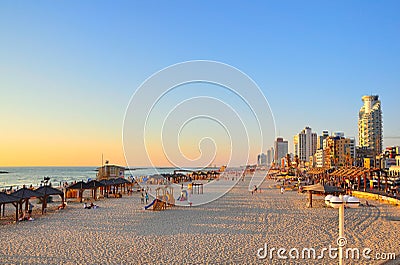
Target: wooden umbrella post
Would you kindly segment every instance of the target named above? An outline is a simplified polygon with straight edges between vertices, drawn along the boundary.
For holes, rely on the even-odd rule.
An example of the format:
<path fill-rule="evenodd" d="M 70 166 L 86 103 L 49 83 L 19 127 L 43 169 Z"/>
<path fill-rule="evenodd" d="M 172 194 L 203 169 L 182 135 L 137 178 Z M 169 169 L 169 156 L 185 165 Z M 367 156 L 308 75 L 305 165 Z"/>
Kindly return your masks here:
<path fill-rule="evenodd" d="M 366 192 L 367 188 L 367 174 L 365 171 L 363 176 L 364 178 L 364 192 Z"/>
<path fill-rule="evenodd" d="M 16 202 L 14 206 L 16 207 L 16 222 L 18 222 L 18 217 L 19 213 L 18 204 L 20 203 Z"/>
<path fill-rule="evenodd" d="M 47 201 L 48 195 L 44 195 L 42 201 L 42 216 L 44 214 L 45 210 L 45 209 L 47 206 Z"/>

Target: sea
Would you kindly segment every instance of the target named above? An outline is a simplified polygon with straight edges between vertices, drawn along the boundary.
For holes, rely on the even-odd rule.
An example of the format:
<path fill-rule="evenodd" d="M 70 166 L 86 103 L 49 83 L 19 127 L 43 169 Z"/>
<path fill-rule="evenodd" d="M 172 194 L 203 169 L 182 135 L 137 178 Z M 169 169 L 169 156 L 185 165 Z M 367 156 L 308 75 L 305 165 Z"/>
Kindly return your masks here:
<path fill-rule="evenodd" d="M 53 186 L 61 186 L 62 183 L 66 182 L 70 183 L 74 181 L 81 181 L 79 180 L 87 181 L 96 178 L 97 171 L 97 167 L 0 167 L 0 172 L 8 172 L 0 174 L 0 191 L 4 189 L 16 189 L 21 188 L 24 184 L 28 187 L 31 185 L 38 188 L 43 182 L 45 177 L 50 178 L 49 182 L 51 182 Z M 178 168 L 174 168 L 133 168 L 125 171 L 125 178 L 131 179 L 137 177 L 158 174 L 172 173 Z"/>
<path fill-rule="evenodd" d="M 31 185 L 38 188 L 43 182 L 45 178 L 50 178 L 49 182 L 54 186 L 62 186 L 62 183 L 66 182 L 70 183 L 76 181 L 88 181 L 92 179 L 96 179 L 97 167 L 0 167 L 0 172 L 8 172 L 6 173 L 0 173 L 0 191 L 7 189 L 16 189 L 21 188 L 24 184 L 28 187 Z M 175 170 L 179 170 L 179 168 L 167 167 L 153 168 L 155 167 L 138 167 L 125 170 L 125 178 L 131 179 L 142 176 L 148 176 L 158 174 L 164 174 L 168 173 L 172 174 Z M 193 170 L 200 170 L 200 168 L 193 168 Z M 214 170 L 217 168 L 209 168 L 208 169 Z"/>

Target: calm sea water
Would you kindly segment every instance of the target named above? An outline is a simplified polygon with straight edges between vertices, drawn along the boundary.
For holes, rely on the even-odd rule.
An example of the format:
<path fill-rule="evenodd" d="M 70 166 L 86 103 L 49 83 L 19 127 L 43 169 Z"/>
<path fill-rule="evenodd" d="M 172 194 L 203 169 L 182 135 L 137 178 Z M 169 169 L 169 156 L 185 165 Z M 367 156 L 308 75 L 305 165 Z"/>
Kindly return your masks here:
<path fill-rule="evenodd" d="M 40 186 L 41 181 L 43 181 L 44 177 L 50 177 L 51 184 L 58 187 L 61 182 L 68 182 L 92 179 L 95 179 L 97 174 L 96 167 L 0 167 L 0 171 L 10 172 L 6 174 L 0 174 L 0 190 L 4 188 L 9 188 L 11 185 L 14 188 L 26 185 Z M 138 169 L 125 171 L 125 177 L 146 176 L 161 173 L 172 173 L 176 168 L 138 168 Z"/>

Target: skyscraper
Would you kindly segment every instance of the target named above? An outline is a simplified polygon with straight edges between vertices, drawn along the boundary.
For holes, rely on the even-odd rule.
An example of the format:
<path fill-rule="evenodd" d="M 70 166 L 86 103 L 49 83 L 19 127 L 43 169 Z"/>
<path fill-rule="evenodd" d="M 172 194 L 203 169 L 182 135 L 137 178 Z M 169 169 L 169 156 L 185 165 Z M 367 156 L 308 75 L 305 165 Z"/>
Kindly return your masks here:
<path fill-rule="evenodd" d="M 309 127 L 305 127 L 300 133 L 294 136 L 294 141 L 295 155 L 297 155 L 300 161 L 308 161 L 310 157 L 311 156 L 315 154 L 317 147 L 317 134 L 312 132 L 311 128 Z"/>
<path fill-rule="evenodd" d="M 274 159 L 275 163 L 280 163 L 280 160 L 287 155 L 288 151 L 288 141 L 284 141 L 283 138 L 277 138 L 275 142 L 274 152 L 275 150 Z"/>
<path fill-rule="evenodd" d="M 272 146 L 271 148 L 267 150 L 267 162 L 266 160 L 267 166 L 271 166 L 271 165 L 274 160 L 274 149 Z"/>
<path fill-rule="evenodd" d="M 323 134 L 318 137 L 317 146 L 317 150 L 319 149 L 323 149 L 323 140 L 325 139 L 329 136 L 329 132 L 326 130 L 325 130 L 321 133 Z"/>
<path fill-rule="evenodd" d="M 362 100 L 364 104 L 361 108 L 359 112 L 358 126 L 359 146 L 367 148 L 375 152 L 375 154 L 380 154 L 382 151 L 382 143 L 383 133 L 381 103 L 378 95 L 372 95 L 370 96 L 363 96 Z"/>
<path fill-rule="evenodd" d="M 265 166 L 266 165 L 266 161 L 267 157 L 264 153 L 262 153 L 258 155 L 257 160 L 257 165 L 261 166 Z"/>

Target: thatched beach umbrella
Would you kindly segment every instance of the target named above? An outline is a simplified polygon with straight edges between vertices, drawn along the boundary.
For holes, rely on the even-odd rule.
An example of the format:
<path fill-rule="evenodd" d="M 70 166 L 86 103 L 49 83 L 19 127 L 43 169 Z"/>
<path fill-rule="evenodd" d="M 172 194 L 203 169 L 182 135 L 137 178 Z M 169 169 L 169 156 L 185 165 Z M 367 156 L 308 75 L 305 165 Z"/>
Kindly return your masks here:
<path fill-rule="evenodd" d="M 51 195 L 58 195 L 60 196 L 62 200 L 62 204 L 60 205 L 64 206 L 64 195 L 63 191 L 57 189 L 50 186 L 42 186 L 35 190 L 37 192 L 41 194 L 42 194 L 43 199 L 42 204 L 42 213 L 43 215 L 47 205 L 47 198 Z"/>
<path fill-rule="evenodd" d="M 115 180 L 115 184 L 118 185 L 120 185 L 129 183 L 131 182 L 123 178 L 115 178 L 117 179 L 113 179 Z"/>
<path fill-rule="evenodd" d="M 25 211 L 28 210 L 28 202 L 30 198 L 35 197 L 39 198 L 43 195 L 33 190 L 26 188 L 22 188 L 10 194 L 18 198 L 18 202 L 20 206 L 19 211 L 22 212 L 22 205 L 25 201 Z"/>
<path fill-rule="evenodd" d="M 12 203 L 16 208 L 16 222 L 18 219 L 18 203 L 19 199 L 17 197 L 7 194 L 4 192 L 0 192 L 0 216 L 4 217 L 5 213 L 5 204 Z M 3 212 L 1 215 L 1 208 L 3 208 Z"/>
<path fill-rule="evenodd" d="M 118 192 L 118 186 L 119 186 L 126 183 L 130 183 L 129 181 L 123 178 L 114 178 L 110 179 L 104 179 L 100 182 L 106 186 L 107 193 L 109 193 L 111 186 L 115 187 L 116 189 L 114 193 Z"/>
<path fill-rule="evenodd" d="M 82 182 L 84 181 L 79 181 L 79 182 L 72 184 L 65 189 L 68 190 L 78 190 L 79 192 L 78 196 L 79 200 L 79 202 L 82 202 L 83 192 L 86 189 L 90 189 L 87 184 L 88 183 Z"/>
<path fill-rule="evenodd" d="M 98 188 L 103 187 L 106 185 L 96 180 L 92 180 L 90 181 L 86 183 L 87 187 L 88 188 L 92 190 L 92 198 L 93 196 L 94 200 L 96 200 L 97 190 Z"/>
<path fill-rule="evenodd" d="M 322 194 L 326 195 L 331 194 L 341 194 L 345 193 L 345 191 L 335 186 L 322 185 L 321 183 L 317 183 L 319 184 L 304 186 L 302 189 L 302 193 L 307 192 L 309 193 L 309 206 L 312 207 L 312 194 Z"/>

